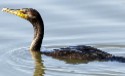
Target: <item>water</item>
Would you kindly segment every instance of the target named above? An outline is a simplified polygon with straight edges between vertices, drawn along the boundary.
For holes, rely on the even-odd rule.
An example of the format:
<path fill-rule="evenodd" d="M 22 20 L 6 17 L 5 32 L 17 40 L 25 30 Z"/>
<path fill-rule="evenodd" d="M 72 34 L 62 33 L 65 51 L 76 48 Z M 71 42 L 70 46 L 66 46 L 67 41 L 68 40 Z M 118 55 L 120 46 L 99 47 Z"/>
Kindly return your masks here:
<path fill-rule="evenodd" d="M 125 20 L 125 1 L 121 0 L 67 0 L 62 0 L 64 1 L 58 0 L 52 0 L 54 1 L 48 0 L 38 0 L 36 1 L 32 0 L 28 1 L 24 0 L 19 1 L 15 0 L 10 0 L 12 1 L 1 1 L 0 6 L 0 10 L 4 7 L 15 8 L 23 8 L 30 7 L 34 8 L 38 10 L 42 16 L 45 24 L 45 34 L 43 43 L 43 47 L 46 47 L 46 49 L 66 46 L 71 45 L 76 45 L 81 44 L 86 45 L 90 45 L 115 55 L 121 56 L 125 56 L 125 34 L 124 36 L 125 30 Z M 31 24 L 27 21 L 15 16 L 0 12 L 0 46 L 0 76 L 36 76 L 34 75 L 39 76 L 36 74 L 44 74 L 44 76 L 99 76 L 124 76 L 125 74 L 124 63 L 114 62 L 96 62 L 98 61 L 75 64 L 68 63 L 64 61 L 45 56 L 43 54 L 42 59 L 42 65 L 39 65 L 35 66 L 34 62 L 27 48 L 28 48 L 31 42 L 33 35 L 33 30 Z"/>

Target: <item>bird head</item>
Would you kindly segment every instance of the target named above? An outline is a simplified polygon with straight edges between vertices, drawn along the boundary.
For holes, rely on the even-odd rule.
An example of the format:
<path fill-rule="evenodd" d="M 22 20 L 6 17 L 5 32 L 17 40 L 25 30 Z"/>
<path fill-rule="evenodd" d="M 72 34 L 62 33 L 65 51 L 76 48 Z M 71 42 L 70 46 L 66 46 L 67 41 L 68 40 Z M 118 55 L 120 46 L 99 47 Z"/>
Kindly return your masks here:
<path fill-rule="evenodd" d="M 27 20 L 31 22 L 38 19 L 39 16 L 40 18 L 40 15 L 37 10 L 36 10 L 32 8 L 28 8 L 16 9 L 3 8 L 2 11 L 12 14 L 13 14 Z"/>

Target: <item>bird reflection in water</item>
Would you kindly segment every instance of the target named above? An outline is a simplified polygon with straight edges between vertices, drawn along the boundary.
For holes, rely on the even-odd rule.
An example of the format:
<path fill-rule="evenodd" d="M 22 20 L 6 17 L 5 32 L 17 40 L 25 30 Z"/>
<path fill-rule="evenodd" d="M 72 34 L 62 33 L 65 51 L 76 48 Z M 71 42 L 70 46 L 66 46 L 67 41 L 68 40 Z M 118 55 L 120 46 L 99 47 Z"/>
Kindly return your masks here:
<path fill-rule="evenodd" d="M 34 75 L 32 76 L 44 76 L 45 72 L 44 71 L 45 69 L 43 68 L 45 68 L 43 64 L 43 59 L 42 61 L 41 53 L 37 51 L 30 51 L 31 54 L 33 59 L 34 59 L 35 64 L 35 68 Z"/>
<path fill-rule="evenodd" d="M 43 63 L 42 57 L 41 54 L 42 56 L 41 52 L 35 51 L 30 51 L 31 54 L 35 64 L 35 70 L 33 76 L 44 76 L 45 72 L 45 67 Z M 54 59 L 66 62 L 68 64 L 82 64 L 80 63 L 85 64 L 92 61 L 90 60 L 85 60 L 81 61 L 81 60 L 67 59 L 53 58 Z"/>

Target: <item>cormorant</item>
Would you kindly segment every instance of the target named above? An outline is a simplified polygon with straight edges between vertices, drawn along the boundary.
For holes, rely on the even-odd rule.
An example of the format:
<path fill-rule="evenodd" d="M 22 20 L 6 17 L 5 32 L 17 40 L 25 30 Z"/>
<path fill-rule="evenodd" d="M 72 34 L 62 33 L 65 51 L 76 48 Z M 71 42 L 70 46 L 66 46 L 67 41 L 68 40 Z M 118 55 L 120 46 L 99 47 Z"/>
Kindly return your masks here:
<path fill-rule="evenodd" d="M 41 52 L 42 54 L 56 58 L 59 58 L 63 60 L 64 59 L 69 59 L 84 60 L 88 60 L 92 61 L 97 60 L 101 61 L 103 60 L 110 61 L 108 60 L 114 61 L 125 62 L 125 58 L 123 57 L 115 56 L 106 52 L 102 51 L 99 49 L 89 46 L 81 45 L 77 45 L 79 46 L 71 46 L 63 48 L 57 49 L 53 49 L 53 51 L 45 51 Z M 18 16 L 29 21 L 33 26 L 34 30 L 34 37 L 30 47 L 30 51 L 35 51 L 40 52 L 42 42 L 44 34 L 44 24 L 39 12 L 36 9 L 30 8 L 15 9 L 3 8 L 2 11 L 10 13 Z"/>

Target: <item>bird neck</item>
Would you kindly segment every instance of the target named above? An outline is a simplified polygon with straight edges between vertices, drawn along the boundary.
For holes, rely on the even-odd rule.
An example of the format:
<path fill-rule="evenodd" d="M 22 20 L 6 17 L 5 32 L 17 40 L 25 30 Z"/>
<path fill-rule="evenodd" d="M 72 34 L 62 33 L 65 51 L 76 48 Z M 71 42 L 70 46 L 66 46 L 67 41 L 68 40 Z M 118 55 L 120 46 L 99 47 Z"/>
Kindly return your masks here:
<path fill-rule="evenodd" d="M 33 26 L 34 30 L 34 37 L 31 44 L 30 49 L 30 51 L 40 51 L 41 46 L 43 37 L 44 35 L 44 24 L 42 18 L 40 16 L 40 18 L 31 22 Z"/>

